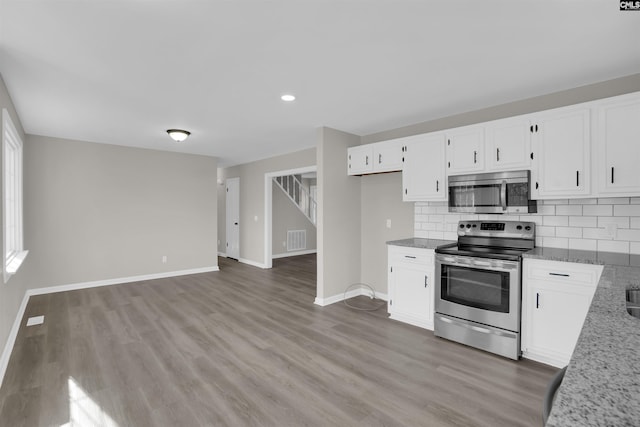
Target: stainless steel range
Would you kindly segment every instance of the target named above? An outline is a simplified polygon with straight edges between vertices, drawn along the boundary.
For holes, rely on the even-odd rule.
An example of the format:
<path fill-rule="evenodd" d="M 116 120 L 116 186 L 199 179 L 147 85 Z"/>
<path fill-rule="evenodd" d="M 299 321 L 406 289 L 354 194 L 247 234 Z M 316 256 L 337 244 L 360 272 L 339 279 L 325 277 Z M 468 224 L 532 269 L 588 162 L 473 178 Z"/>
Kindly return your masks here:
<path fill-rule="evenodd" d="M 518 360 L 520 353 L 522 253 L 535 247 L 535 224 L 530 222 L 508 221 L 460 221 L 458 228 L 458 242 L 436 248 L 436 276 L 434 329 L 435 335 Z"/>

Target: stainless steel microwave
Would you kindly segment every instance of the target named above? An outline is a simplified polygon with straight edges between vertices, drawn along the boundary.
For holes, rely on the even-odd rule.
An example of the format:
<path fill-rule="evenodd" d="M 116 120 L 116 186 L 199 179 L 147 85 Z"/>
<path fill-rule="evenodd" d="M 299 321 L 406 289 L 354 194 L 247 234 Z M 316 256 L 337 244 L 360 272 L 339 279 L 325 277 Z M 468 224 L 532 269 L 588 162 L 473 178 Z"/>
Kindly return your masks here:
<path fill-rule="evenodd" d="M 449 176 L 448 183 L 449 212 L 476 213 L 537 213 L 537 202 L 531 199 L 530 171 L 524 170 L 522 171 L 514 171 L 467 175 Z"/>

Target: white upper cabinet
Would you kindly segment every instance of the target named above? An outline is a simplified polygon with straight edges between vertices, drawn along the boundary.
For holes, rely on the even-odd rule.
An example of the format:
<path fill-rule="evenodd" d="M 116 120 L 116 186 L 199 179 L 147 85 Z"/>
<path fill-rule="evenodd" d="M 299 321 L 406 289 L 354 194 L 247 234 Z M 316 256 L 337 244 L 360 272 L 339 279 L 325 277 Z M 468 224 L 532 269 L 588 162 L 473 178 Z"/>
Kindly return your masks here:
<path fill-rule="evenodd" d="M 348 148 L 348 175 L 360 175 L 374 172 L 373 171 L 373 148 L 371 144 L 356 146 Z"/>
<path fill-rule="evenodd" d="M 402 158 L 403 156 L 402 147 L 404 143 L 404 138 L 375 143 L 373 145 L 373 163 L 374 172 L 382 172 L 401 171 L 403 166 Z"/>
<path fill-rule="evenodd" d="M 447 142 L 446 149 L 447 166 L 446 175 L 455 175 L 476 172 L 480 172 L 484 170 L 484 126 L 468 126 L 470 127 L 458 128 L 445 132 Z"/>
<path fill-rule="evenodd" d="M 533 155 L 532 166 L 532 193 L 534 199 L 574 198 L 588 196 L 590 192 L 590 109 L 587 105 L 553 110 L 531 116 L 532 146 Z"/>
<path fill-rule="evenodd" d="M 447 200 L 447 194 L 445 170 L 445 140 L 443 134 L 425 134 L 406 138 L 403 148 L 404 162 L 402 178 L 403 184 L 403 201 L 440 201 Z"/>
<path fill-rule="evenodd" d="M 531 138 L 532 134 L 530 130 L 531 123 L 528 116 L 520 116 L 516 117 L 487 123 L 485 130 L 486 166 L 487 171 L 522 170 L 529 170 L 531 167 Z"/>
<path fill-rule="evenodd" d="M 358 175 L 387 172 L 398 171 L 402 170 L 402 153 L 403 139 L 397 139 L 375 143 L 356 146 L 348 148 L 348 175 Z"/>
<path fill-rule="evenodd" d="M 595 151 L 596 159 L 595 163 L 597 172 L 596 177 L 598 194 L 634 196 L 640 195 L 640 173 L 638 169 L 640 165 L 640 93 L 617 97 L 600 102 L 597 109 L 597 143 Z"/>

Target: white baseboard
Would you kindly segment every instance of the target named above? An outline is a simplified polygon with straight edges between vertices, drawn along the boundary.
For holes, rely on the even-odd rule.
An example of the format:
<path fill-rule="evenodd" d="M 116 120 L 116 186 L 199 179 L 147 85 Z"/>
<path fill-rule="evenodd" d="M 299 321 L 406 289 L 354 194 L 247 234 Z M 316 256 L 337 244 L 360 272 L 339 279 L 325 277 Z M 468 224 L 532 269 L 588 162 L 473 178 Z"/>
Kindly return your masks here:
<path fill-rule="evenodd" d="M 326 298 L 315 298 L 314 304 L 321 306 L 326 306 L 351 298 L 358 296 L 371 296 L 371 291 L 368 287 L 364 286 L 355 287 L 346 293 L 342 293 Z M 388 301 L 388 295 L 383 293 L 376 292 L 375 295 L 376 299 Z"/>
<path fill-rule="evenodd" d="M 207 267 L 151 274 L 110 279 L 86 282 L 32 289 L 26 291 L 20 307 L 15 319 L 0 359 L 0 386 L 2 385 L 8 364 L 26 308 L 28 301 L 31 296 L 75 290 L 105 286 L 172 277 L 209 272 L 220 271 L 218 266 Z"/>
<path fill-rule="evenodd" d="M 305 255 L 310 254 L 317 253 L 317 249 L 311 249 L 309 250 L 295 251 L 279 254 L 272 255 L 272 259 L 284 258 L 287 257 Z"/>
<path fill-rule="evenodd" d="M 250 260 L 249 259 L 239 258 L 238 261 L 242 263 L 257 267 L 260 268 L 265 269 L 269 268 L 263 263 L 261 263 Z"/>
<path fill-rule="evenodd" d="M 523 351 L 522 357 L 527 359 L 542 363 L 559 368 L 566 366 L 570 361 L 565 357 L 554 356 L 527 351 Z"/>
<path fill-rule="evenodd" d="M 27 295 L 38 295 L 82 289 L 120 284 L 157 279 L 209 272 L 220 271 L 218 266 L 207 267 L 159 273 L 118 278 L 94 281 L 85 282 L 41 288 L 31 289 L 27 291 Z"/>
<path fill-rule="evenodd" d="M 227 257 L 226 252 L 218 252 L 218 256 L 226 258 Z"/>
<path fill-rule="evenodd" d="M 0 359 L 0 386 L 2 385 L 11 354 L 15 343 L 22 319 L 24 315 L 29 298 L 29 296 L 26 291 L 11 329 L 6 343 Z"/>

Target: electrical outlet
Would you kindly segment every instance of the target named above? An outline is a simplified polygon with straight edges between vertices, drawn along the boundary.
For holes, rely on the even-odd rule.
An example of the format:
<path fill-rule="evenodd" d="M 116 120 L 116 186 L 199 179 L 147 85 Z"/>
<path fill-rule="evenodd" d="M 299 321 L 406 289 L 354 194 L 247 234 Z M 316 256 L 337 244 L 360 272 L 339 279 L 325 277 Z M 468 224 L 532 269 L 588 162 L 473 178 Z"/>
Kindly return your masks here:
<path fill-rule="evenodd" d="M 163 264 L 167 263 L 167 257 L 168 256 L 164 255 L 162 257 L 162 262 Z"/>
<path fill-rule="evenodd" d="M 387 219 L 386 222 L 386 226 L 389 230 L 391 227 L 391 219 Z"/>

